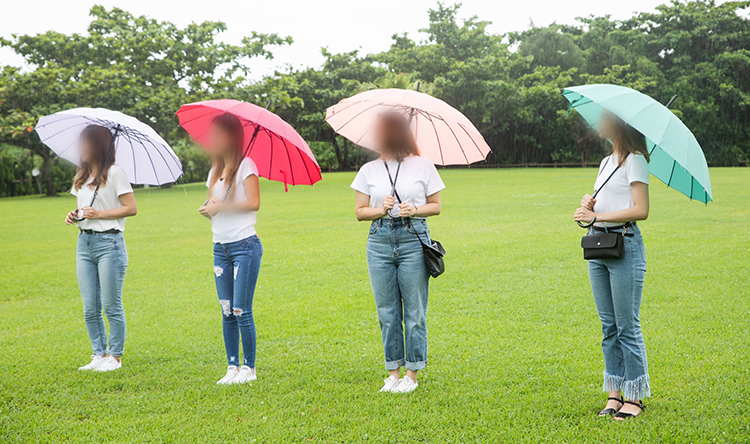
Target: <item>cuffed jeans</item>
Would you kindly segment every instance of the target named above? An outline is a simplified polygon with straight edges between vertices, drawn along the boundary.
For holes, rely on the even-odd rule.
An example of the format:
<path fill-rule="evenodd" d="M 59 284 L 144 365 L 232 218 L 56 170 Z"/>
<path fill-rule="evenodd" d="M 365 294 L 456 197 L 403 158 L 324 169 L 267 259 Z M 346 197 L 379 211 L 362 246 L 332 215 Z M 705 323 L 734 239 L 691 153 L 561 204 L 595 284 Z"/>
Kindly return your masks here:
<path fill-rule="evenodd" d="M 422 219 L 411 219 L 411 228 L 406 219 L 388 219 L 382 218 L 372 223 L 367 244 L 367 257 L 370 279 L 381 327 L 386 370 L 395 370 L 403 366 L 410 370 L 417 371 L 425 368 L 427 361 L 427 336 L 426 319 L 428 295 L 429 274 L 424 262 L 424 254 L 416 232 L 421 236 L 423 241 L 429 242 L 429 232 L 426 222 Z"/>
<path fill-rule="evenodd" d="M 590 260 L 588 264 L 591 285 L 603 332 L 602 346 L 605 362 L 603 391 L 622 391 L 624 398 L 630 400 L 640 400 L 650 395 L 649 379 L 646 352 L 639 317 L 646 267 L 644 244 L 638 226 L 628 228 L 628 233 L 635 233 L 635 236 L 624 236 L 624 258 L 616 259 Z"/>
<path fill-rule="evenodd" d="M 94 355 L 101 357 L 108 354 L 117 357 L 124 355 L 124 345 L 126 334 L 126 321 L 122 301 L 122 292 L 128 261 L 128 257 L 123 234 L 108 234 L 100 233 L 86 234 L 81 232 L 78 238 L 76 263 L 78 282 L 83 304 L 85 322 Z M 109 347 L 107 347 L 107 334 L 101 310 L 106 314 L 110 327 Z"/>
<path fill-rule="evenodd" d="M 228 363 L 230 365 L 239 365 L 239 344 L 241 336 L 243 351 L 243 364 L 254 369 L 256 356 L 256 332 L 252 308 L 254 293 L 259 273 L 263 251 L 261 242 L 256 234 L 248 238 L 235 242 L 222 244 L 214 243 L 214 270 L 216 287 L 223 317 L 223 334 Z"/>

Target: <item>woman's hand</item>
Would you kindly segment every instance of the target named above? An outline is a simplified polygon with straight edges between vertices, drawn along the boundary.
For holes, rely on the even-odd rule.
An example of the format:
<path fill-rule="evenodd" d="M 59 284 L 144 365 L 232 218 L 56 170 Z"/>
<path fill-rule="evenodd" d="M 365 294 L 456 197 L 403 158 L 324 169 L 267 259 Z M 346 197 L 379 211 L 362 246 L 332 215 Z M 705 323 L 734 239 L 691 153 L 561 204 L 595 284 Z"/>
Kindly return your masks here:
<path fill-rule="evenodd" d="M 395 197 L 393 196 L 387 196 L 383 198 L 383 216 L 387 215 L 390 210 L 394 208 L 395 204 Z"/>
<path fill-rule="evenodd" d="M 574 221 L 585 222 L 587 223 L 592 221 L 596 215 L 593 211 L 587 208 L 582 207 L 577 209 L 574 215 Z"/>
<path fill-rule="evenodd" d="M 593 211 L 595 203 L 598 202 L 593 197 L 587 194 L 585 195 L 584 195 L 581 201 L 581 207 L 584 208 L 588 209 Z"/>
<path fill-rule="evenodd" d="M 214 197 L 214 198 L 210 199 L 208 203 L 198 209 L 199 213 L 205 217 L 211 219 L 214 215 L 220 211 L 223 204 L 220 199 Z"/>
<path fill-rule="evenodd" d="M 66 215 L 65 222 L 68 226 L 69 225 L 76 223 L 75 217 L 76 219 L 77 215 L 77 214 L 76 210 L 72 210 Z"/>
<path fill-rule="evenodd" d="M 79 209 L 78 216 L 85 219 L 99 219 L 100 217 L 100 211 L 96 210 L 90 206 L 86 206 Z"/>
<path fill-rule="evenodd" d="M 399 206 L 399 216 L 403 218 L 409 218 L 415 216 L 417 212 L 417 208 L 407 203 L 401 203 Z"/>

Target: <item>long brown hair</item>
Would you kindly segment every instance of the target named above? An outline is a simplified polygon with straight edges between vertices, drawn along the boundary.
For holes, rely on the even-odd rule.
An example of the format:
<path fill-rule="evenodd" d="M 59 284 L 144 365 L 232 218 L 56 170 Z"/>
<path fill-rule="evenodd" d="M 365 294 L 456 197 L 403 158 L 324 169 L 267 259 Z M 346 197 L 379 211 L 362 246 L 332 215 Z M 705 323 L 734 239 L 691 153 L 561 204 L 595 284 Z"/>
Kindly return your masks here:
<path fill-rule="evenodd" d="M 109 168 L 115 163 L 115 148 L 112 144 L 113 140 L 112 132 L 108 128 L 97 125 L 89 125 L 81 131 L 80 139 L 87 143 L 91 152 L 89 154 L 90 158 L 87 162 L 82 162 L 77 171 L 74 181 L 74 188 L 76 191 L 82 188 L 91 177 L 95 177 L 101 174 L 101 186 L 105 186 L 107 180 Z M 89 187 L 93 188 L 97 185 L 92 181 Z M 107 158 L 110 147 L 112 147 L 112 151 Z"/>
<path fill-rule="evenodd" d="M 233 139 L 234 157 L 226 174 L 224 174 L 226 166 L 223 156 L 213 156 L 210 185 L 208 189 L 208 197 L 210 198 L 214 187 L 216 183 L 223 175 L 226 180 L 225 185 L 229 187 L 228 181 L 235 177 L 243 156 L 244 134 L 244 128 L 239 118 L 232 114 L 227 113 L 215 117 L 211 124 L 216 126 L 231 135 Z M 230 194 L 234 194 L 234 185 L 230 190 Z"/>
<path fill-rule="evenodd" d="M 642 154 L 648 163 L 650 159 L 650 156 L 645 138 L 642 133 L 626 123 L 618 119 L 620 130 L 619 138 L 613 146 L 613 153 L 617 155 L 618 159 L 618 166 L 622 167 L 625 161 L 630 154 Z"/>
<path fill-rule="evenodd" d="M 382 146 L 378 147 L 385 158 L 402 158 L 411 155 L 419 156 L 420 152 L 408 121 L 404 115 L 398 112 L 392 111 L 382 113 L 377 116 L 377 123 L 379 126 L 379 130 L 383 132 Z"/>

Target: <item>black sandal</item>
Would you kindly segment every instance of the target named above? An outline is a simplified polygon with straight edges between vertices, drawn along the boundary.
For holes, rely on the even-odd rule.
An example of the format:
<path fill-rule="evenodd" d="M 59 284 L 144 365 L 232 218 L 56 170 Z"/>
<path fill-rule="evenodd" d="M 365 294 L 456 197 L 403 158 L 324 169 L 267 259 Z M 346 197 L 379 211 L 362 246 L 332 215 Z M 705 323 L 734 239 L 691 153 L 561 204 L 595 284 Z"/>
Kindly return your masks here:
<path fill-rule="evenodd" d="M 613 408 L 605 408 L 599 412 L 598 416 L 602 417 L 605 416 L 612 415 L 616 414 L 618 410 Z M 620 398 L 608 397 L 608 401 L 610 400 L 614 400 L 620 402 L 621 404 L 620 408 L 621 408 L 625 401 L 622 397 Z"/>
<path fill-rule="evenodd" d="M 646 407 L 641 401 L 635 402 L 633 402 L 625 400 L 623 404 L 629 404 L 637 406 L 642 410 L 637 414 L 626 413 L 620 412 L 619 411 L 613 416 L 616 418 L 620 418 L 623 420 L 634 418 L 640 415 L 640 414 Z"/>

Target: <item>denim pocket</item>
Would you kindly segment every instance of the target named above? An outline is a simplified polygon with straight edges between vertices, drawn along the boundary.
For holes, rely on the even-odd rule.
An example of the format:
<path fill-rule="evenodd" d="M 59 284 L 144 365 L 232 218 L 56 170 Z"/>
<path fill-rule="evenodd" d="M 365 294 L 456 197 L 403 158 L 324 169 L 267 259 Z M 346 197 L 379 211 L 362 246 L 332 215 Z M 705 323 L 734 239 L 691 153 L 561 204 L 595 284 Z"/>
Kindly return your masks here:
<path fill-rule="evenodd" d="M 378 221 L 373 221 L 371 224 L 369 231 L 369 234 L 374 234 L 378 231 L 379 227 Z"/>
<path fill-rule="evenodd" d="M 99 241 L 108 242 L 113 243 L 111 244 L 116 244 L 118 235 L 114 234 L 99 233 L 95 233 L 94 235 Z"/>
<path fill-rule="evenodd" d="M 409 233 L 423 235 L 427 234 L 427 223 L 423 220 L 420 219 L 416 220 L 411 220 L 409 225 L 407 225 L 406 229 Z"/>

